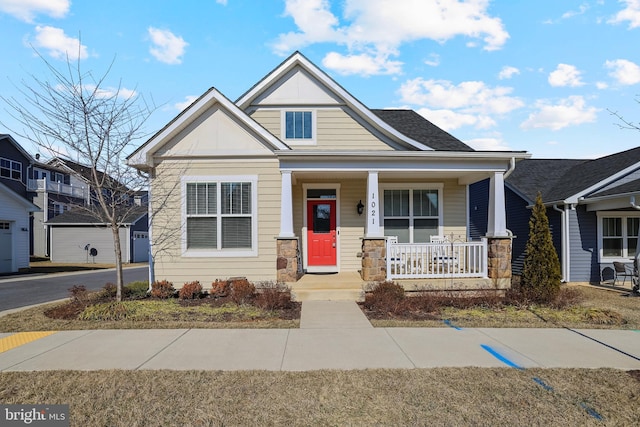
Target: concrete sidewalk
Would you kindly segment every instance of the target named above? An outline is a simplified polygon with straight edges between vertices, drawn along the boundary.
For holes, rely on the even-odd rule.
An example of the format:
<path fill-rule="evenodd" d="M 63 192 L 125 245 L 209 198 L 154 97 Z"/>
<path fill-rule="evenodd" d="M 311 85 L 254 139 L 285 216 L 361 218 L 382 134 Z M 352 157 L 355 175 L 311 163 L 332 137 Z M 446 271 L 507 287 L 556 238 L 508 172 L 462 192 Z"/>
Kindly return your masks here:
<path fill-rule="evenodd" d="M 240 329 L 117 330 L 61 331 L 32 341 L 0 353 L 0 371 L 138 369 L 160 369 L 305 371 L 322 369 L 415 368 L 450 367 L 500 367 L 597 368 L 640 369 L 640 332 L 628 330 L 512 329 L 458 328 L 373 328 L 353 302 L 304 302 L 300 329 Z M 16 334 L 0 334 L 0 340 L 11 337 Z"/>

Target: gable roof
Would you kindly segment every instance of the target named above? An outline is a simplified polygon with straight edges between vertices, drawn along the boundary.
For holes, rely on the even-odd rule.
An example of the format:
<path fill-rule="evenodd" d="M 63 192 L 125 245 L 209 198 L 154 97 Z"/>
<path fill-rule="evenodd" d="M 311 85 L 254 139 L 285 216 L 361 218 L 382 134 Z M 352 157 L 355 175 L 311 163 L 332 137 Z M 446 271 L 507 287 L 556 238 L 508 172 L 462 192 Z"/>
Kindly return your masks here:
<path fill-rule="evenodd" d="M 212 87 L 184 110 L 142 145 L 127 157 L 128 164 L 135 166 L 144 166 L 150 164 L 150 156 L 163 145 L 165 141 L 184 129 L 210 107 L 218 103 L 232 115 L 255 132 L 268 144 L 275 150 L 289 150 L 290 148 L 263 127 L 217 90 Z"/>
<path fill-rule="evenodd" d="M 47 162 L 51 166 L 62 170 L 66 170 L 73 174 L 80 177 L 89 184 L 93 183 L 92 170 L 91 166 L 84 165 L 67 159 L 57 158 L 57 157 Z M 123 188 L 125 186 L 107 174 L 97 169 L 96 172 L 99 180 L 104 182 L 111 188 Z"/>
<path fill-rule="evenodd" d="M 404 135 L 429 147 L 435 150 L 444 151 L 474 151 L 473 149 L 461 141 L 432 123 L 422 116 L 413 110 L 393 109 L 370 109 L 374 114 Z"/>
<path fill-rule="evenodd" d="M 99 220 L 96 215 L 85 209 L 80 209 L 76 208 L 65 212 L 47 221 L 46 224 L 53 225 L 108 225 L 103 221 Z M 135 223 L 146 215 L 148 212 L 148 207 L 133 207 L 129 209 L 123 210 L 120 225 L 130 225 Z"/>
<path fill-rule="evenodd" d="M 40 212 L 41 210 L 40 208 L 21 196 L 3 183 L 0 181 L 0 196 L 3 196 L 12 200 L 19 204 L 23 207 L 29 212 Z"/>
<path fill-rule="evenodd" d="M 399 142 L 411 150 L 429 151 L 434 149 L 414 139 L 395 128 L 375 114 L 328 75 L 309 60 L 300 52 L 296 51 L 278 66 L 252 87 L 235 102 L 243 110 L 247 109 L 259 96 L 280 79 L 296 67 L 300 67 L 320 82 L 327 88 L 347 106 L 358 113 L 363 119 L 387 136 Z"/>
<path fill-rule="evenodd" d="M 633 172 L 640 169 L 640 146 L 632 149 L 599 158 L 594 160 L 574 159 L 528 159 L 520 161 L 514 172 L 505 180 L 508 184 L 531 201 L 535 200 L 536 194 L 540 191 L 546 204 L 557 203 L 578 203 L 580 198 L 589 196 L 596 197 L 625 193 L 640 188 L 640 184 L 634 180 L 606 190 L 599 192 L 600 189 Z"/>
<path fill-rule="evenodd" d="M 543 200 L 547 200 L 549 194 L 553 192 L 554 188 L 566 173 L 575 166 L 588 160 L 562 159 L 525 159 L 518 162 L 516 167 L 513 172 L 509 175 L 505 181 L 507 185 L 517 192 L 531 203 L 535 201 L 538 192 L 541 193 Z"/>
<path fill-rule="evenodd" d="M 1 140 L 5 140 L 7 141 L 15 147 L 30 163 L 34 163 L 35 159 L 13 138 L 10 134 L 0 134 L 0 142 Z"/>

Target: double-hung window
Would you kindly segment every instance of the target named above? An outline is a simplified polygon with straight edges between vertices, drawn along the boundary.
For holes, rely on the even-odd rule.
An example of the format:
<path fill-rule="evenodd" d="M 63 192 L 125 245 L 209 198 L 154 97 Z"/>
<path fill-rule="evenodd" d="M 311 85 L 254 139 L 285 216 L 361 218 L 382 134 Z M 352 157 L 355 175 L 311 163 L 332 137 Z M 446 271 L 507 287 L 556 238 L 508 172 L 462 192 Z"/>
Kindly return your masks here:
<path fill-rule="evenodd" d="M 186 196 L 185 214 L 186 218 L 186 234 L 183 245 L 185 255 L 198 256 L 217 255 L 221 256 L 250 255 L 257 254 L 256 241 L 256 198 L 255 192 L 257 179 L 253 178 L 246 179 L 230 177 L 219 179 L 212 178 L 199 178 L 194 181 L 188 181 L 192 178 L 184 178 L 184 185 Z"/>
<path fill-rule="evenodd" d="M 636 248 L 638 241 L 638 231 L 640 224 L 640 216 L 605 212 L 606 213 L 598 213 L 598 223 L 601 252 L 601 257 L 610 259 L 627 258 L 632 258 L 635 254 Z"/>
<path fill-rule="evenodd" d="M 400 243 L 429 243 L 431 236 L 439 235 L 442 222 L 441 191 L 441 187 L 423 187 L 416 185 L 409 188 L 383 188 L 383 217 L 384 235 L 389 236 L 397 236 Z"/>
<path fill-rule="evenodd" d="M 8 159 L 4 158 L 0 158 L 0 176 L 17 180 L 22 180 L 22 163 Z"/>
<path fill-rule="evenodd" d="M 282 123 L 283 129 L 283 136 L 286 141 L 296 144 L 311 144 L 315 143 L 315 114 L 313 111 L 301 110 L 295 110 L 291 111 L 284 111 Z"/>

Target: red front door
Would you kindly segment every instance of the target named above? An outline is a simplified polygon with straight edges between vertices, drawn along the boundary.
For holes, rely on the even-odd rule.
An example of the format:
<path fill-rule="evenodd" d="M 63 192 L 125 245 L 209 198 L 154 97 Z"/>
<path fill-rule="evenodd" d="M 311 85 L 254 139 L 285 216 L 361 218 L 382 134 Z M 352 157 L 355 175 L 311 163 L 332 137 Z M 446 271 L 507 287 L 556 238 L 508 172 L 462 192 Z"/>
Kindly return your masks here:
<path fill-rule="evenodd" d="M 335 266 L 337 258 L 336 225 L 336 200 L 311 200 L 307 202 L 307 225 L 308 266 Z"/>

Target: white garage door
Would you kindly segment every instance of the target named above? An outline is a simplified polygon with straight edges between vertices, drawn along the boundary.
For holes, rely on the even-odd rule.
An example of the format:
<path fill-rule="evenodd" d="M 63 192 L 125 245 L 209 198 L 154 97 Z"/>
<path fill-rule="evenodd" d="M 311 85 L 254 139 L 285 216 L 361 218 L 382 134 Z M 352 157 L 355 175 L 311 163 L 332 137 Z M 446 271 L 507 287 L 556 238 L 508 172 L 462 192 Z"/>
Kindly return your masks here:
<path fill-rule="evenodd" d="M 13 259 L 12 240 L 12 236 L 11 223 L 6 221 L 0 221 L 0 273 L 12 272 Z"/>

